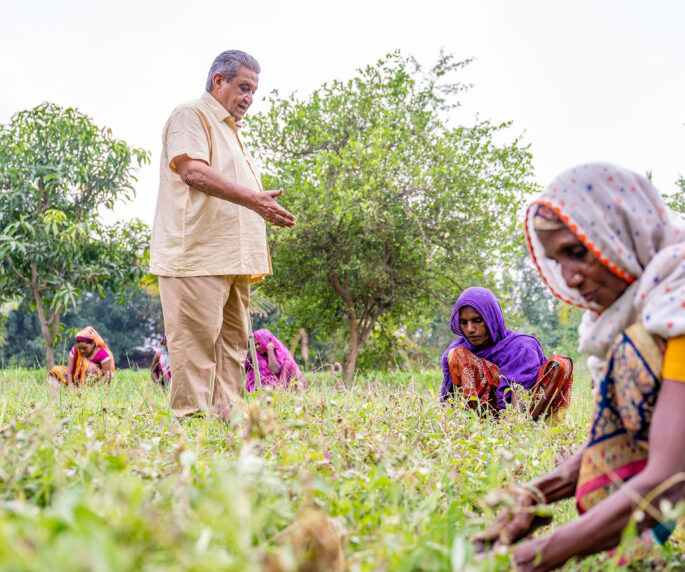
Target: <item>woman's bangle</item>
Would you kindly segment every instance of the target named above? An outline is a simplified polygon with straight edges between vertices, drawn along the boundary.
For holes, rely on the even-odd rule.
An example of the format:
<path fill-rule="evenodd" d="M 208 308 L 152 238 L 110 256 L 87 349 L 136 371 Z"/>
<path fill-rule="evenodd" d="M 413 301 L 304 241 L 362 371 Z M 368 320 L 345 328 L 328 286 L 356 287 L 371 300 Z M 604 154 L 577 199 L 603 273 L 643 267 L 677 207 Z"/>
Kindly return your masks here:
<path fill-rule="evenodd" d="M 539 505 L 544 505 L 548 503 L 545 496 L 539 488 L 533 485 L 527 484 L 523 484 L 525 485 L 520 485 L 514 488 L 514 492 L 526 495 L 533 500 Z"/>

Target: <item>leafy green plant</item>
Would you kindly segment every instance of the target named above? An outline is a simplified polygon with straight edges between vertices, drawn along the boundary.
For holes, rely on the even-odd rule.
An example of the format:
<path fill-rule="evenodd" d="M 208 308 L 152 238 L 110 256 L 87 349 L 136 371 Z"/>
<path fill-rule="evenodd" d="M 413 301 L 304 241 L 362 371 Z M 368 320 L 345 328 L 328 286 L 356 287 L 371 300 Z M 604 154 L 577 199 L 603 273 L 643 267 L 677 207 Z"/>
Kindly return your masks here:
<path fill-rule="evenodd" d="M 144 275 L 142 262 L 149 235 L 146 225 L 139 220 L 106 225 L 100 217 L 102 209 L 113 209 L 118 200 L 128 200 L 133 196 L 134 164 L 141 165 L 148 161 L 148 153 L 113 138 L 110 130 L 98 128 L 89 117 L 72 108 L 62 108 L 49 102 L 17 113 L 8 124 L 0 125 L 0 295 L 0 301 L 28 297 L 37 312 L 45 345 L 45 360 L 49 367 L 54 366 L 54 346 L 60 335 L 61 317 L 85 291 L 104 293 L 108 289 L 122 295 Z"/>

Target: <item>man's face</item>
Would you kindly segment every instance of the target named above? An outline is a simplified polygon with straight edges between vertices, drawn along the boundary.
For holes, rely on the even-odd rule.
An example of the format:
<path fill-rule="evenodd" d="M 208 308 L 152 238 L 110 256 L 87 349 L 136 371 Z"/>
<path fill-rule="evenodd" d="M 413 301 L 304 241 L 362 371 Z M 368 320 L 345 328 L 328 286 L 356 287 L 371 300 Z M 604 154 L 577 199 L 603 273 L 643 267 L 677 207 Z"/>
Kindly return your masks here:
<path fill-rule="evenodd" d="M 253 96 L 258 86 L 258 74 L 246 66 L 241 66 L 237 74 L 230 82 L 226 82 L 221 73 L 215 73 L 212 94 L 233 117 L 236 121 L 240 121 L 253 102 Z"/>

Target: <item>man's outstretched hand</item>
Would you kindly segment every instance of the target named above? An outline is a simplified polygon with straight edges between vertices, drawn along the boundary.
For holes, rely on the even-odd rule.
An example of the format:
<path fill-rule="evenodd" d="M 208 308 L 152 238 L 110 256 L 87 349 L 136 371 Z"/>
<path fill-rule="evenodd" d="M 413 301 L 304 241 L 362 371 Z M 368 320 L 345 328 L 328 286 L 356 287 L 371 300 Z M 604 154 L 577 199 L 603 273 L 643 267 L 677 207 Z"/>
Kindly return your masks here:
<path fill-rule="evenodd" d="M 282 227 L 295 227 L 295 217 L 277 203 L 276 198 L 284 192 L 282 188 L 277 190 L 269 190 L 255 193 L 253 199 L 253 203 L 250 207 L 268 222 L 274 225 Z"/>
<path fill-rule="evenodd" d="M 173 158 L 171 165 L 188 186 L 212 196 L 244 206 L 254 211 L 269 223 L 283 227 L 295 227 L 295 217 L 277 203 L 276 198 L 283 193 L 283 189 L 260 192 L 236 183 L 202 160 L 190 158 L 186 153 Z"/>

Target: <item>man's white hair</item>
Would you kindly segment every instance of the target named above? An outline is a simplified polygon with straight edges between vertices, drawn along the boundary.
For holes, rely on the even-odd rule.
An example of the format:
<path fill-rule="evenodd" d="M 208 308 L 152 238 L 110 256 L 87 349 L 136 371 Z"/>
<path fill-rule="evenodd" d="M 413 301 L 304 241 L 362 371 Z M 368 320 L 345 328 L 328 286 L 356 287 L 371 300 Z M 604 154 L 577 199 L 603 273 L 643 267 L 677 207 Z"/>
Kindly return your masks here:
<path fill-rule="evenodd" d="M 242 66 L 246 66 L 253 71 L 258 74 L 260 73 L 260 65 L 254 57 L 240 50 L 227 50 L 218 55 L 214 60 L 210 68 L 206 84 L 206 91 L 211 92 L 213 85 L 213 78 L 216 73 L 221 73 L 226 81 L 229 82 L 235 77 Z"/>

